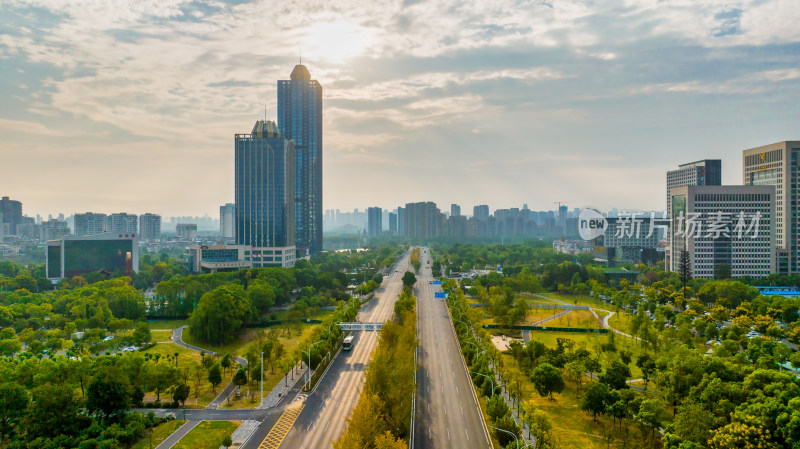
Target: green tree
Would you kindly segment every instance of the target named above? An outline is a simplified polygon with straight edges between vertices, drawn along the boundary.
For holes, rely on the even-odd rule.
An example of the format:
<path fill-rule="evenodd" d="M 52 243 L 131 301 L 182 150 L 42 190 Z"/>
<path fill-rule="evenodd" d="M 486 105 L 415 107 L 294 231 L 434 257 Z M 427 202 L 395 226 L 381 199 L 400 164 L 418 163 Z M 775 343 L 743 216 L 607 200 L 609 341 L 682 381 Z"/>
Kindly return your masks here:
<path fill-rule="evenodd" d="M 555 367 L 548 363 L 542 363 L 535 369 L 533 371 L 531 375 L 531 381 L 537 391 L 542 397 L 549 396 L 551 400 L 554 400 L 553 393 L 559 393 L 564 389 L 565 385 L 561 372 Z"/>
<path fill-rule="evenodd" d="M 240 387 L 246 384 L 248 380 L 246 372 L 243 368 L 239 368 L 234 376 L 232 380 L 232 383 L 237 386 Z"/>
<path fill-rule="evenodd" d="M 185 402 L 188 397 L 190 393 L 190 387 L 185 383 L 181 383 L 174 388 L 172 397 L 173 401 L 180 403 L 182 407 L 185 407 Z"/>
<path fill-rule="evenodd" d="M 642 377 L 645 382 L 645 389 L 646 389 L 651 376 L 655 370 L 656 366 L 654 361 L 652 359 L 648 354 L 644 353 L 637 358 L 636 364 L 642 372 Z"/>
<path fill-rule="evenodd" d="M 142 375 L 144 383 L 148 387 L 149 391 L 154 391 L 157 395 L 157 400 L 160 400 L 160 393 L 166 390 L 178 382 L 181 376 L 180 370 L 164 359 L 158 361 L 152 360 L 145 362 L 142 366 Z"/>
<path fill-rule="evenodd" d="M 691 280 L 692 276 L 692 271 L 689 253 L 685 248 L 680 254 L 679 258 L 678 272 L 680 280 L 682 284 L 683 293 L 683 297 L 686 298 L 686 287 L 687 283 Z"/>
<path fill-rule="evenodd" d="M 227 435 L 222 439 L 221 444 L 221 445 L 227 449 L 228 448 L 233 444 L 231 437 L 231 435 Z"/>
<path fill-rule="evenodd" d="M 72 435 L 77 429 L 79 422 L 78 417 L 79 403 L 74 397 L 73 388 L 66 385 L 44 384 L 31 390 L 31 400 L 24 421 L 25 430 L 29 439 L 44 438 L 54 438 L 60 435 Z"/>
<path fill-rule="evenodd" d="M 137 322 L 133 335 L 133 339 L 136 344 L 141 346 L 150 342 L 152 337 L 151 336 L 151 332 L 148 324 L 144 321 L 139 321 L 141 322 Z"/>
<path fill-rule="evenodd" d="M 406 272 L 405 272 L 402 278 L 402 282 L 404 286 L 409 288 L 413 287 L 416 282 L 416 277 L 413 272 L 408 271 Z"/>
<path fill-rule="evenodd" d="M 102 414 L 103 418 L 107 420 L 116 415 L 124 415 L 130 405 L 131 395 L 131 387 L 127 377 L 120 369 L 113 366 L 101 366 L 87 387 L 86 396 L 86 409 L 91 413 L 97 413 Z"/>
<path fill-rule="evenodd" d="M 616 390 L 628 388 L 626 381 L 630 375 L 630 369 L 624 364 L 618 361 L 614 360 L 598 378 L 599 382 L 606 384 L 610 389 L 614 389 Z"/>
<path fill-rule="evenodd" d="M 189 323 L 192 336 L 202 341 L 218 345 L 222 344 L 233 339 L 248 322 L 252 314 L 251 304 L 245 295 L 243 289 L 240 285 L 230 284 L 224 285 L 204 294 L 201 298 L 196 310 L 190 316 Z"/>
<path fill-rule="evenodd" d="M 608 388 L 605 383 L 598 382 L 594 382 L 586 386 L 584 395 L 581 400 L 580 406 L 582 410 L 592 413 L 595 423 L 597 414 L 604 414 L 608 406 L 609 392 Z"/>
<path fill-rule="evenodd" d="M 24 415 L 28 404 L 28 395 L 24 387 L 15 382 L 5 382 L 0 385 L 0 441 L 15 431 Z"/>
<path fill-rule="evenodd" d="M 227 369 L 231 367 L 232 363 L 232 358 L 230 354 L 231 353 L 226 353 L 222 358 L 220 364 L 222 368 L 223 372 L 223 375 L 227 370 Z"/>
<path fill-rule="evenodd" d="M 215 388 L 222 382 L 222 375 L 221 368 L 219 363 L 214 363 L 209 370 L 208 375 L 208 380 L 212 385 L 212 393 L 215 392 Z"/>

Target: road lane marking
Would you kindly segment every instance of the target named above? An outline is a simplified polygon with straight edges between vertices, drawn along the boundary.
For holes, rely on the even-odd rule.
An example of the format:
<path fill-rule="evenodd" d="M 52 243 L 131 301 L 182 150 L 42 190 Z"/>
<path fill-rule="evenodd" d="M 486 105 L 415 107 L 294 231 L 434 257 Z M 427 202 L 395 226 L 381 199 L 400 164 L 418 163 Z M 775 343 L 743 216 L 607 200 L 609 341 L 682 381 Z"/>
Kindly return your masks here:
<path fill-rule="evenodd" d="M 305 404 L 304 401 L 296 401 L 296 403 L 290 404 L 275 424 L 262 442 L 258 447 L 258 449 L 277 449 L 286 437 L 303 409 Z"/>
<path fill-rule="evenodd" d="M 467 429 L 465 427 L 464 431 L 465 429 L 465 434 L 468 441 L 469 439 L 469 437 Z"/>

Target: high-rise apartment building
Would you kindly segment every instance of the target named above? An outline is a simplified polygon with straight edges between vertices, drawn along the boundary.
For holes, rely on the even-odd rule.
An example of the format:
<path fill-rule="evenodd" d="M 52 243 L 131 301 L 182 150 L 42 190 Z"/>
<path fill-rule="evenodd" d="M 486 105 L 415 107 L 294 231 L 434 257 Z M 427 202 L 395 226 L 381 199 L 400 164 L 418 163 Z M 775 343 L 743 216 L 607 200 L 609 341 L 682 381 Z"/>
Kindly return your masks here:
<path fill-rule="evenodd" d="M 456 204 L 451 204 L 450 212 L 450 216 L 452 217 L 456 217 L 461 216 L 461 209 L 460 205 Z"/>
<path fill-rule="evenodd" d="M 398 216 L 396 213 L 390 212 L 389 215 L 389 229 L 390 233 L 392 233 L 396 234 L 398 230 Z"/>
<path fill-rule="evenodd" d="M 9 234 L 13 235 L 17 235 L 17 226 L 22 223 L 22 203 L 19 201 L 12 200 L 7 196 L 3 196 L 0 200 L 0 215 L 2 215 L 2 223 L 7 224 Z"/>
<path fill-rule="evenodd" d="M 444 236 L 445 224 L 445 218 L 434 202 L 420 202 L 416 203 L 407 203 L 404 209 L 405 233 L 405 237 L 424 239 Z"/>
<path fill-rule="evenodd" d="M 176 237 L 181 240 L 185 240 L 192 241 L 196 239 L 198 234 L 196 229 L 198 228 L 197 224 L 191 223 L 180 223 L 176 225 Z"/>
<path fill-rule="evenodd" d="M 376 237 L 381 235 L 382 229 L 382 208 L 378 207 L 370 207 L 367 209 L 368 221 L 368 235 L 372 237 Z"/>
<path fill-rule="evenodd" d="M 763 277 L 775 272 L 776 215 L 775 211 L 776 195 L 774 186 L 684 186 L 671 188 L 671 203 L 670 248 L 673 255 L 670 267 L 671 271 L 678 271 L 682 251 L 688 252 L 693 277 L 714 278 L 718 268 L 722 265 L 730 266 L 730 275 L 734 277 L 750 276 Z"/>
<path fill-rule="evenodd" d="M 110 218 L 108 215 L 101 213 L 94 213 L 88 212 L 86 213 L 79 213 L 74 215 L 74 235 L 79 236 L 88 236 L 101 234 L 111 231 L 111 225 Z"/>
<path fill-rule="evenodd" d="M 153 213 L 145 213 L 139 217 L 139 236 L 141 240 L 156 241 L 161 238 L 161 216 Z"/>
<path fill-rule="evenodd" d="M 136 214 L 120 213 L 113 213 L 110 218 L 110 225 L 111 233 L 122 234 L 136 234 L 138 231 L 138 218 Z"/>
<path fill-rule="evenodd" d="M 220 234 L 223 239 L 233 239 L 235 236 L 235 204 L 231 203 L 227 203 L 220 207 Z"/>
<path fill-rule="evenodd" d="M 398 207 L 397 211 L 398 219 L 398 236 L 404 236 L 405 234 L 405 209 L 402 207 Z"/>
<path fill-rule="evenodd" d="M 480 221 L 484 221 L 488 220 L 489 214 L 489 205 L 478 205 L 473 207 L 473 217 Z"/>
<path fill-rule="evenodd" d="M 293 69 L 289 80 L 278 80 L 278 128 L 283 137 L 294 142 L 295 157 L 294 196 L 294 219 L 296 230 L 295 239 L 298 253 L 302 255 L 322 251 L 322 194 L 323 141 L 322 124 L 322 87 L 318 81 L 312 80 L 309 71 L 304 65 L 300 64 Z"/>
<path fill-rule="evenodd" d="M 800 149 L 800 141 L 783 141 L 777 143 L 745 150 L 743 154 L 743 184 L 752 186 L 765 185 L 775 186 L 775 221 L 777 254 L 776 269 L 779 274 L 792 274 L 800 272 L 800 216 L 797 212 L 800 205 Z"/>
<path fill-rule="evenodd" d="M 283 137 L 273 121 L 257 121 L 251 134 L 236 134 L 235 139 L 235 237 L 237 245 L 245 245 L 252 248 L 245 253 L 245 258 L 253 263 L 254 267 L 278 265 L 293 267 L 296 254 L 295 197 L 295 165 L 297 161 L 294 142 Z"/>

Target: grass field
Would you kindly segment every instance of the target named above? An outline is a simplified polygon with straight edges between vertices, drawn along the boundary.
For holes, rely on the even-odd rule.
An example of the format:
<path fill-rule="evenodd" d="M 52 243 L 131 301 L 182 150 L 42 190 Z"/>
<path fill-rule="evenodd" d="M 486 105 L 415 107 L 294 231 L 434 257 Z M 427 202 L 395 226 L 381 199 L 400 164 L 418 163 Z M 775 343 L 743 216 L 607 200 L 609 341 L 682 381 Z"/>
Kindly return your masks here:
<path fill-rule="evenodd" d="M 187 323 L 187 320 L 153 320 L 147 322 L 151 330 L 171 330 L 182 326 Z"/>
<path fill-rule="evenodd" d="M 199 424 L 180 440 L 173 448 L 176 449 L 218 449 L 221 445 L 223 438 L 232 434 L 241 423 L 240 421 L 204 421 Z"/>
<path fill-rule="evenodd" d="M 597 329 L 602 327 L 590 310 L 574 310 L 569 313 L 554 320 L 546 322 L 541 326 L 554 327 L 585 328 Z"/>
<path fill-rule="evenodd" d="M 149 449 L 150 447 L 155 448 L 164 440 L 187 421 L 182 420 L 175 420 L 160 424 L 152 429 L 152 433 L 150 437 L 144 436 L 146 437 L 139 441 L 130 449 Z"/>
<path fill-rule="evenodd" d="M 211 385 L 205 376 L 199 386 L 196 399 L 195 397 L 194 380 L 190 374 L 189 383 L 191 390 L 190 395 L 186 402 L 186 408 L 202 408 L 212 401 L 221 390 L 231 379 L 233 374 L 233 370 L 229 370 L 223 376 L 223 382 L 212 392 Z M 200 364 L 201 360 L 200 353 L 177 345 L 173 343 L 158 343 L 142 353 L 159 354 L 163 359 L 172 356 L 177 352 L 178 354 L 178 368 L 182 370 L 185 367 L 195 364 Z M 156 398 L 155 393 L 150 392 L 145 395 L 144 402 L 153 402 Z M 161 397 L 161 401 L 171 401 L 171 395 L 167 392 L 162 392 Z"/>
<path fill-rule="evenodd" d="M 151 330 L 151 341 L 156 342 L 171 341 L 171 337 L 174 331 L 168 329 L 166 330 Z"/>
<path fill-rule="evenodd" d="M 504 354 L 504 365 L 510 371 L 518 374 L 520 379 L 526 379 L 522 384 L 524 401 L 533 401 L 538 409 L 546 413 L 553 427 L 553 439 L 559 443 L 557 447 L 565 449 L 604 449 L 609 447 L 604 434 L 613 428 L 611 419 L 604 416 L 597 416 L 598 422 L 593 422 L 591 415 L 580 409 L 580 398 L 577 392 L 577 386 L 572 382 L 566 379 L 566 386 L 562 393 L 554 395 L 555 400 L 551 401 L 548 397 L 542 397 L 538 395 L 529 380 L 521 374 L 513 358 L 508 354 Z M 589 383 L 590 379 L 584 379 L 583 388 Z M 623 447 L 613 443 L 610 447 Z"/>

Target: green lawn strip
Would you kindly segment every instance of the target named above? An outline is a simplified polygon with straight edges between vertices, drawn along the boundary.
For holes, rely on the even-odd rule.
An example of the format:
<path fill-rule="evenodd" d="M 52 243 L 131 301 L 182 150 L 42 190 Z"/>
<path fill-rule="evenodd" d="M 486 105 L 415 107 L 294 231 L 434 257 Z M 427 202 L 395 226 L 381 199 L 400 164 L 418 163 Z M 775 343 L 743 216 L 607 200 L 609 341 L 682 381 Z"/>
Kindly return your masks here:
<path fill-rule="evenodd" d="M 152 428 L 152 434 L 149 438 L 147 435 L 136 443 L 131 449 L 149 449 L 150 447 L 155 448 L 176 430 L 187 421 L 182 420 L 174 420 L 160 424 Z"/>
<path fill-rule="evenodd" d="M 171 330 L 182 326 L 187 323 L 187 320 L 156 320 L 148 321 L 148 324 L 151 330 Z"/>
<path fill-rule="evenodd" d="M 174 331 L 170 330 L 151 330 L 151 341 L 156 342 L 167 341 L 171 341 L 171 337 Z"/>
<path fill-rule="evenodd" d="M 173 448 L 176 449 L 218 449 L 221 445 L 222 441 L 225 436 L 230 436 L 233 432 L 242 423 L 239 421 L 203 421 L 194 428 L 179 441 Z"/>
<path fill-rule="evenodd" d="M 542 326 L 553 327 L 579 328 L 590 329 L 597 329 L 601 327 L 594 315 L 589 310 L 574 310 L 569 313 L 551 321 L 542 324 Z"/>

